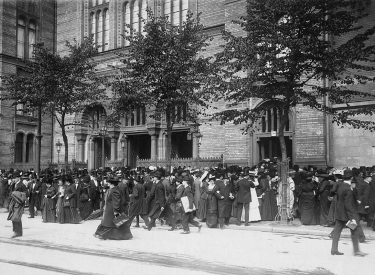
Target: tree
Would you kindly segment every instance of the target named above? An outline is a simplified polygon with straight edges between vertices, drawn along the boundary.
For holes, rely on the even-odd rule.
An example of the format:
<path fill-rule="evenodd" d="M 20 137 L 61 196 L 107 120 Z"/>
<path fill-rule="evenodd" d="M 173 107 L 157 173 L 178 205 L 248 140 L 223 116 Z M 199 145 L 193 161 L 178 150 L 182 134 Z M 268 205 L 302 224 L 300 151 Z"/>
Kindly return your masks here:
<path fill-rule="evenodd" d="M 374 71 L 373 61 L 374 47 L 370 42 L 375 30 L 374 26 L 364 29 L 360 23 L 367 16 L 365 0 L 247 0 L 247 13 L 235 22 L 245 31 L 245 36 L 239 37 L 227 32 L 223 35 L 226 43 L 222 52 L 217 55 L 217 60 L 223 68 L 222 95 L 234 104 L 254 98 L 266 100 L 276 100 L 280 103 L 278 112 L 281 119 L 278 132 L 283 161 L 287 161 L 287 153 L 284 135 L 284 131 L 288 118 L 289 111 L 298 104 L 331 114 L 332 121 L 340 125 L 349 124 L 356 128 L 361 127 L 373 130 L 375 126 L 374 122 L 359 120 L 354 116 L 359 114 L 372 115 L 375 111 L 371 108 L 361 107 L 355 110 L 334 110 L 330 104 L 325 104 L 325 99 L 332 104 L 348 103 L 354 96 L 369 97 L 374 95 L 357 90 L 355 84 L 365 84 L 373 80 L 370 72 Z M 246 123 L 248 128 L 252 128 L 265 110 L 262 106 L 251 109 L 222 111 L 216 115 L 224 123 L 232 120 L 235 124 Z M 345 41 L 337 44 L 332 37 L 345 37 L 349 38 Z M 321 85 L 326 80 L 331 81 L 332 85 Z M 286 169 L 281 176 L 286 178 Z"/>
<path fill-rule="evenodd" d="M 38 124 L 38 135 L 40 135 L 41 114 L 43 113 L 52 115 L 61 128 L 65 151 L 65 165 L 67 168 L 68 160 L 68 139 L 66 133 L 66 127 L 71 126 L 76 124 L 76 122 L 67 121 L 67 116 L 80 112 L 87 106 L 105 98 L 104 89 L 99 87 L 100 83 L 94 74 L 96 65 L 92 59 L 97 53 L 97 50 L 91 39 L 85 38 L 81 44 L 65 42 L 68 49 L 68 54 L 64 56 L 51 52 L 41 44 L 35 45 L 34 56 L 34 60 L 23 60 L 25 67 L 26 75 L 11 75 L 2 77 L 5 91 L 8 93 L 3 99 L 13 100 L 15 105 L 20 103 L 25 105 L 29 111 L 38 110 L 39 115 Z"/>
<path fill-rule="evenodd" d="M 179 26 L 173 26 L 167 17 L 156 17 L 148 9 L 148 19 L 144 26 L 143 32 L 124 37 L 130 42 L 129 52 L 122 56 L 123 68 L 119 69 L 118 73 L 110 82 L 113 93 L 112 103 L 114 116 L 120 117 L 129 113 L 138 107 L 144 107 L 155 112 L 150 116 L 156 120 L 160 120 L 164 115 L 167 132 L 167 158 L 170 167 L 171 155 L 171 140 L 173 125 L 182 122 L 184 116 L 189 123 L 196 122 L 209 106 L 211 99 L 211 93 L 205 90 L 215 72 L 211 57 L 204 57 L 203 53 L 208 45 L 211 38 L 203 33 L 204 26 L 200 23 L 199 14 L 195 19 L 192 13 L 188 14 L 186 20 Z M 185 115 L 180 117 L 174 109 L 183 106 L 188 106 Z"/>

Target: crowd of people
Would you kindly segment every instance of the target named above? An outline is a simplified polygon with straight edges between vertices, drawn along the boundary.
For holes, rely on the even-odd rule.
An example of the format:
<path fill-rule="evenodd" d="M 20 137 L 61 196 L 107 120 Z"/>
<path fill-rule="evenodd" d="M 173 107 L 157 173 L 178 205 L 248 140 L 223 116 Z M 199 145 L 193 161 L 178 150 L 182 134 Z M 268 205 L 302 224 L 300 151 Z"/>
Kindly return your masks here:
<path fill-rule="evenodd" d="M 9 219 L 13 221 L 14 237 L 22 236 L 22 223 L 18 222 L 25 206 L 29 208 L 30 219 L 41 213 L 43 222 L 72 223 L 78 224 L 83 220 L 103 215 L 102 220 L 94 235 L 101 239 L 132 239 L 130 228 L 132 222 L 136 219 L 135 227 L 140 227 L 139 218 L 144 220 L 144 228 L 150 230 L 156 225 L 156 221 L 170 226 L 170 231 L 181 229 L 183 234 L 190 234 L 189 223 L 201 230 L 201 223 L 206 223 L 207 227 L 223 229 L 232 222 L 239 226 L 249 226 L 251 222 L 280 220 L 280 206 L 282 201 L 286 199 L 288 221 L 299 217 L 303 225 L 318 225 L 326 227 L 335 227 L 338 216 L 338 206 L 341 202 L 338 198 L 340 184 L 345 181 L 350 170 L 350 186 L 354 197 L 353 206 L 358 215 L 356 232 L 360 242 L 365 242 L 366 238 L 358 220 L 363 219 L 375 231 L 374 217 L 375 207 L 375 167 L 364 167 L 340 170 L 331 168 L 321 169 L 311 166 L 302 169 L 296 165 L 288 173 L 286 188 L 286 198 L 281 197 L 281 189 L 283 185 L 279 177 L 276 160 L 264 160 L 254 167 L 241 167 L 237 166 L 194 169 L 190 167 L 175 168 L 170 172 L 163 168 L 147 167 L 95 170 L 89 172 L 85 169 L 64 173 L 46 170 L 38 179 L 33 171 L 24 172 L 18 171 L 1 171 L 0 205 L 9 209 Z M 114 219 L 122 215 L 127 216 L 127 222 L 117 228 Z M 335 229 L 331 236 L 335 240 Z"/>

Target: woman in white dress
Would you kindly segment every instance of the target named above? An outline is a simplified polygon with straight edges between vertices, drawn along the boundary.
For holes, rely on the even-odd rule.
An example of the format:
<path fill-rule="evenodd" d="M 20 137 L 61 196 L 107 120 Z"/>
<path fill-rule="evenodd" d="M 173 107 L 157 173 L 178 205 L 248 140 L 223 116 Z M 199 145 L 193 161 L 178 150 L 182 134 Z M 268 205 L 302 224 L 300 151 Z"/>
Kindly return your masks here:
<path fill-rule="evenodd" d="M 256 190 L 255 188 L 250 188 L 251 196 L 251 200 L 249 207 L 249 221 L 251 222 L 256 221 L 260 221 L 261 219 L 259 208 L 259 202 L 257 197 Z M 245 210 L 243 209 L 241 217 L 241 221 L 245 222 Z"/>

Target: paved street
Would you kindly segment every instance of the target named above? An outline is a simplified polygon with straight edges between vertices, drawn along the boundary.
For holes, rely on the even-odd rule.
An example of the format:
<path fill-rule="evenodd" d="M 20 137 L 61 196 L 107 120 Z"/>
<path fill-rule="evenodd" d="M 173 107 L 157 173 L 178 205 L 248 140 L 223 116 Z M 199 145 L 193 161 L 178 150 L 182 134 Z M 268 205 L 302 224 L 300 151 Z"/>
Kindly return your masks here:
<path fill-rule="evenodd" d="M 12 231 L 11 222 L 6 221 L 7 213 L 0 213 L 0 268 L 2 274 L 38 274 L 121 274 L 125 272 L 129 274 L 236 274 L 344 274 L 373 274 L 375 255 L 375 240 L 361 245 L 361 251 L 371 254 L 364 258 L 353 257 L 351 241 L 347 238 L 342 239 L 339 249 L 346 254 L 342 256 L 330 256 L 331 241 L 327 237 L 266 232 L 247 230 L 243 227 L 231 226 L 225 230 L 203 228 L 200 234 L 197 229 L 192 227 L 190 235 L 181 235 L 180 231 L 168 232 L 168 227 L 159 225 L 150 232 L 141 228 L 132 228 L 134 238 L 129 241 L 101 241 L 92 236 L 100 220 L 92 220 L 79 225 L 67 224 L 43 224 L 40 216 L 34 219 L 27 219 L 27 213 L 23 217 L 24 236 L 16 239 L 10 239 Z"/>

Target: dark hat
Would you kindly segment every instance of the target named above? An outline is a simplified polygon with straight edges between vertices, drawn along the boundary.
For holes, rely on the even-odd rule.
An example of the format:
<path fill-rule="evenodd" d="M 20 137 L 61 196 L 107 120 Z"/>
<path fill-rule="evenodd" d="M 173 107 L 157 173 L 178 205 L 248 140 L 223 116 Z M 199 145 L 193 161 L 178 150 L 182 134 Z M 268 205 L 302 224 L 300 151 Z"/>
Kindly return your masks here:
<path fill-rule="evenodd" d="M 13 178 L 17 177 L 21 177 L 21 172 L 17 170 L 13 172 L 12 175 Z"/>
<path fill-rule="evenodd" d="M 25 172 L 22 174 L 22 178 L 27 179 L 29 176 L 29 172 Z"/>
<path fill-rule="evenodd" d="M 119 177 L 115 176 L 111 176 L 106 180 L 109 182 L 114 183 L 118 182 L 117 183 L 120 181 Z"/>
<path fill-rule="evenodd" d="M 82 182 L 87 183 L 89 183 L 91 179 L 89 175 L 86 175 L 82 178 Z"/>
<path fill-rule="evenodd" d="M 346 179 L 353 177 L 353 174 L 352 170 L 348 169 L 347 169 L 345 170 L 344 170 L 343 174 L 343 178 Z"/>
<path fill-rule="evenodd" d="M 152 175 L 152 177 L 159 177 L 157 178 L 161 177 L 161 173 L 159 172 L 154 172 Z"/>
<path fill-rule="evenodd" d="M 189 177 L 187 176 L 183 176 L 182 179 L 182 181 L 187 181 L 188 182 L 189 181 Z"/>
<path fill-rule="evenodd" d="M 216 179 L 215 175 L 211 174 L 210 174 L 208 178 L 208 180 L 216 180 Z"/>

